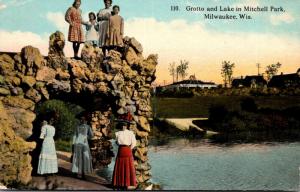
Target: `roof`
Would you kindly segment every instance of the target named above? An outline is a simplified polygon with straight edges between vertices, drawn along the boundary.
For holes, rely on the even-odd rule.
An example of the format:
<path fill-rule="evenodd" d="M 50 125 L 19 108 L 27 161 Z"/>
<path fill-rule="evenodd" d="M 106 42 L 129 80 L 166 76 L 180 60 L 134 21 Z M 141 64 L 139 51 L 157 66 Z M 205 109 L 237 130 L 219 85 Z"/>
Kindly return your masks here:
<path fill-rule="evenodd" d="M 292 74 L 286 74 L 276 75 L 272 77 L 269 83 L 269 86 L 274 87 L 280 87 L 289 86 L 288 83 L 295 83 L 300 84 L 300 75 L 299 77 L 298 73 L 294 73 Z"/>
<path fill-rule="evenodd" d="M 204 84 L 215 85 L 215 83 L 211 82 L 204 82 L 200 80 L 185 80 L 177 82 L 176 82 L 170 85 L 186 84 Z"/>
<path fill-rule="evenodd" d="M 254 79 L 256 84 L 266 85 L 267 83 L 267 81 L 262 77 L 264 76 L 258 75 L 254 75 L 252 76 L 247 76 L 243 79 L 233 79 L 232 84 L 232 86 L 237 87 L 241 85 L 248 87 L 250 87 Z"/>

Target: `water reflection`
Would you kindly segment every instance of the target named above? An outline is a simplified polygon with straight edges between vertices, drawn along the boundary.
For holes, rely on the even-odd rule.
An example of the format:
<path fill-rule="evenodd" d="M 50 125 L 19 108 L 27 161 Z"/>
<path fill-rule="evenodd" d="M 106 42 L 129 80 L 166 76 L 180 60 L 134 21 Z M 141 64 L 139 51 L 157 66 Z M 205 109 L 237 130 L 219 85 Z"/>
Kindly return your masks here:
<path fill-rule="evenodd" d="M 181 190 L 187 189 L 188 190 L 285 190 L 289 191 L 293 190 L 297 190 L 299 182 L 299 174 L 298 170 L 300 165 L 300 142 L 288 143 L 277 143 L 273 142 L 250 144 L 215 144 L 207 140 L 197 140 L 168 138 L 161 141 L 151 141 L 149 148 L 149 160 L 152 167 L 153 182 L 161 184 L 164 188 L 170 190 L 174 189 Z M 110 180 L 112 175 L 114 161 L 109 167 L 98 173 Z M 115 153 L 118 146 L 114 146 Z"/>

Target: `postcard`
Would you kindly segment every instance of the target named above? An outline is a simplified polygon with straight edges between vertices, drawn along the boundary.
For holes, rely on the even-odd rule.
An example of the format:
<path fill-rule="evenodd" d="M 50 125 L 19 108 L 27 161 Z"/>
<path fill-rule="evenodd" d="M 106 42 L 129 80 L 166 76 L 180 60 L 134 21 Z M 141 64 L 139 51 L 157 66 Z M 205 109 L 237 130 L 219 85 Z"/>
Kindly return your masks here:
<path fill-rule="evenodd" d="M 114 190 L 183 190 L 216 191 L 300 191 L 300 2 L 291 0 L 200 0 L 53 0 L 49 1 L 33 0 L 0 0 L 0 154 L 0 190 L 93 190 L 97 191 Z"/>

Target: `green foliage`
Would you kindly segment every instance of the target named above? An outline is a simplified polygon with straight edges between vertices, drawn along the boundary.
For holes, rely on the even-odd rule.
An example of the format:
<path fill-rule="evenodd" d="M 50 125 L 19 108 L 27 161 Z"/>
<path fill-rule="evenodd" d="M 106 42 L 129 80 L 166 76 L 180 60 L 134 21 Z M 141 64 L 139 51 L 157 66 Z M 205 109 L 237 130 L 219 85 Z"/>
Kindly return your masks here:
<path fill-rule="evenodd" d="M 55 112 L 58 116 L 55 120 L 54 125 L 56 129 L 56 134 L 55 136 L 57 139 L 70 140 L 73 134 L 74 127 L 80 122 L 75 118 L 77 114 L 83 111 L 84 110 L 80 107 L 73 104 L 69 104 L 59 100 L 50 100 L 43 103 L 37 107 L 36 112 L 38 116 L 42 118 L 46 116 L 52 112 Z"/>
<path fill-rule="evenodd" d="M 212 129 L 220 132 L 221 134 L 215 137 L 219 141 L 239 141 L 246 142 L 271 140 L 281 140 L 300 139 L 300 107 L 290 107 L 283 110 L 267 108 L 259 109 L 252 98 L 246 98 L 241 101 L 241 111 L 231 111 L 227 109 L 225 105 L 213 106 L 209 109 L 210 114 L 209 118 Z"/>
<path fill-rule="evenodd" d="M 241 109 L 245 111 L 252 112 L 258 111 L 257 110 L 257 106 L 253 98 L 248 97 L 243 99 L 242 98 L 241 105 Z"/>
<path fill-rule="evenodd" d="M 59 139 L 60 140 L 58 140 L 55 142 L 56 150 L 59 151 L 72 152 L 72 142 L 71 140 L 67 141 Z"/>
<path fill-rule="evenodd" d="M 166 90 L 162 91 L 156 95 L 159 97 L 163 97 L 176 98 L 187 98 L 192 97 L 194 96 L 194 92 L 192 90 L 186 89 L 176 89 L 172 90 Z"/>

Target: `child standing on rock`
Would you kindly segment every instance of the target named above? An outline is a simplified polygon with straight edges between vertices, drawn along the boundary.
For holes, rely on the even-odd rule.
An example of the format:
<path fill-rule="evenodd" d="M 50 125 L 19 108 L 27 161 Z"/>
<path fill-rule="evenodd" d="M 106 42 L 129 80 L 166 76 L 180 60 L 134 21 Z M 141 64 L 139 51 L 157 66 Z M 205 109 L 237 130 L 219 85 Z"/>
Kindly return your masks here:
<path fill-rule="evenodd" d="M 89 43 L 96 47 L 97 45 L 98 47 L 99 32 L 98 34 L 99 28 L 98 23 L 96 21 L 96 16 L 94 12 L 90 12 L 89 15 L 89 22 L 85 22 L 83 23 L 86 27 L 86 43 Z"/>
<path fill-rule="evenodd" d="M 124 26 L 124 22 L 123 18 L 119 15 L 120 8 L 118 5 L 114 5 L 116 6 L 113 6 L 113 10 L 112 15 L 109 19 L 109 26 L 108 35 L 107 46 L 111 48 L 119 49 L 123 47 L 123 42 Z"/>

